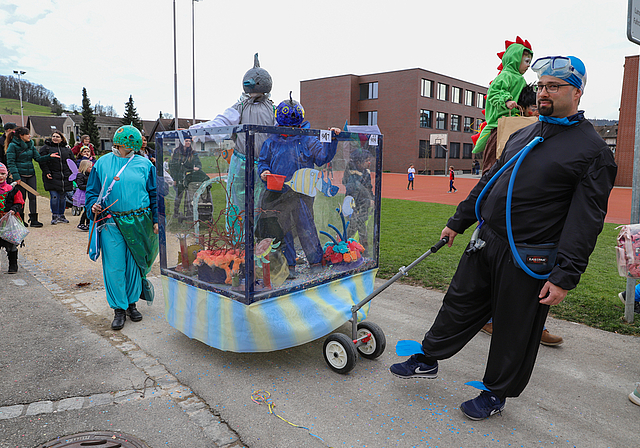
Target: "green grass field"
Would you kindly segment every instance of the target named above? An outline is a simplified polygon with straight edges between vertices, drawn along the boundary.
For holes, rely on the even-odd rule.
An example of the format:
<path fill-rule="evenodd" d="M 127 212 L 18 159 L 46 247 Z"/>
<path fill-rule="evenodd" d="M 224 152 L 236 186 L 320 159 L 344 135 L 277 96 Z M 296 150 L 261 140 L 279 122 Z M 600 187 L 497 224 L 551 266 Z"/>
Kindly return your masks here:
<path fill-rule="evenodd" d="M 618 275 L 614 250 L 618 233 L 617 224 L 605 224 L 604 229 L 599 238 L 588 267 L 577 288 L 569 292 L 567 297 L 561 304 L 551 307 L 550 315 L 569 321 L 581 323 L 604 330 L 623 334 L 640 335 L 640 319 L 635 319 L 633 324 L 623 323 L 624 306 L 616 295 L 626 287 L 626 280 Z M 406 266 L 423 253 L 438 240 L 442 229 L 455 210 L 455 206 L 390 199 L 383 199 L 381 217 L 380 276 L 388 278 L 395 274 L 402 265 Z M 429 257 L 411 271 L 404 281 L 415 285 L 445 290 L 456 269 L 458 261 L 469 241 L 471 231 L 457 237 L 452 248 L 445 247 L 437 253 Z"/>
<path fill-rule="evenodd" d="M 4 98 L 0 98 L 0 114 L 5 115 L 21 115 L 20 100 Z M 26 120 L 29 115 L 43 116 L 54 115 L 51 111 L 49 107 L 34 105 L 23 101 L 25 123 L 26 125 Z M 19 125 L 21 123 L 15 123 Z"/>

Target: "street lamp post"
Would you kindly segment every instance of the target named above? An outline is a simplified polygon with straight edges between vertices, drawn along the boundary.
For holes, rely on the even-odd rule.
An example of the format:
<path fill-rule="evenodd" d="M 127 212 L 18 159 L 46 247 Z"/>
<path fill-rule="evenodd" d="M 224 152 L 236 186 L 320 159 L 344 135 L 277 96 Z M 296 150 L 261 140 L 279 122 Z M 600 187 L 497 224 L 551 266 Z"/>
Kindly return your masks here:
<path fill-rule="evenodd" d="M 27 73 L 23 71 L 14 70 L 13 73 L 18 75 L 19 83 L 19 93 L 20 101 L 21 113 L 21 117 L 22 127 L 24 127 L 24 119 L 23 104 L 22 97 L 21 76 Z"/>
<path fill-rule="evenodd" d="M 176 31 L 176 4 L 175 0 L 173 0 L 173 32 L 174 54 L 174 105 L 175 109 L 174 124 L 174 128 L 177 132 L 178 128 L 178 105 L 177 66 L 177 54 Z"/>
<path fill-rule="evenodd" d="M 193 111 L 193 120 L 192 124 L 195 124 L 196 116 L 196 108 L 195 103 L 196 97 L 195 74 L 195 18 L 194 7 L 195 3 L 201 0 L 192 0 L 192 79 L 193 99 L 192 103 Z"/>

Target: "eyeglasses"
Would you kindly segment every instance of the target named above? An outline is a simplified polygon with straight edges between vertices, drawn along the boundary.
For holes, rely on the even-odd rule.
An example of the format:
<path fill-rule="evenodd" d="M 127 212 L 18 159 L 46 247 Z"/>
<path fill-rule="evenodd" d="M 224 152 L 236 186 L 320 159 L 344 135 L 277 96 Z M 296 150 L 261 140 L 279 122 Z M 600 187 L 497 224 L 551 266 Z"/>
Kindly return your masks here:
<path fill-rule="evenodd" d="M 560 87 L 565 86 L 574 86 L 571 84 L 566 83 L 568 84 L 538 84 L 533 86 L 534 93 L 535 92 L 541 91 L 546 88 L 547 92 L 550 93 L 557 93 Z"/>

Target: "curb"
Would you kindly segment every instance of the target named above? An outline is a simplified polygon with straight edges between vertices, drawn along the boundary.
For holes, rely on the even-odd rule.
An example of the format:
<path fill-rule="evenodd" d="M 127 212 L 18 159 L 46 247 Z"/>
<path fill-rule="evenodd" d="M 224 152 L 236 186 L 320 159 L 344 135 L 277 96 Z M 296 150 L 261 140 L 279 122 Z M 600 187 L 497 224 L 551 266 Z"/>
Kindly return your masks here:
<path fill-rule="evenodd" d="M 84 409 L 99 406 L 110 406 L 160 397 L 168 397 L 177 403 L 180 409 L 187 413 L 191 422 L 202 429 L 204 434 L 219 448 L 245 447 L 239 437 L 205 402 L 167 370 L 156 358 L 151 357 L 125 335 L 117 334 L 108 337 L 109 342 L 131 361 L 139 369 L 146 375 L 143 390 L 131 389 L 80 397 L 72 397 L 57 401 L 44 401 L 4 407 L 0 407 L 0 421 L 27 416 Z M 34 264 L 20 256 L 19 261 L 20 266 L 42 284 L 45 288 L 74 314 L 79 314 L 84 317 L 100 317 L 75 298 L 75 294 L 64 290 Z M 96 331 L 102 338 L 106 336 Z"/>

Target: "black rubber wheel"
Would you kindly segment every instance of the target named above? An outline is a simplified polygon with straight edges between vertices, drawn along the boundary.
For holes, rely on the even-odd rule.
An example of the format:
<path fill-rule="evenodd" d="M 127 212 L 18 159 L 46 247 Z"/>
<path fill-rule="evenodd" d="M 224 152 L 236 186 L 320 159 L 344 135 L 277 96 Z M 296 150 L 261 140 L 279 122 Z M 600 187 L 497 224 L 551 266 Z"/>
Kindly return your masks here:
<path fill-rule="evenodd" d="M 384 353 L 386 346 L 386 338 L 381 328 L 376 324 L 368 321 L 364 321 L 357 324 L 357 339 L 360 339 L 370 333 L 371 338 L 367 344 L 358 346 L 357 349 L 362 357 L 369 359 L 376 359 Z"/>
<path fill-rule="evenodd" d="M 341 333 L 336 333 L 328 336 L 325 341 L 323 347 L 323 354 L 326 362 L 333 371 L 340 374 L 347 374 L 355 367 L 357 356 L 356 348 L 352 340 L 347 336 Z"/>

